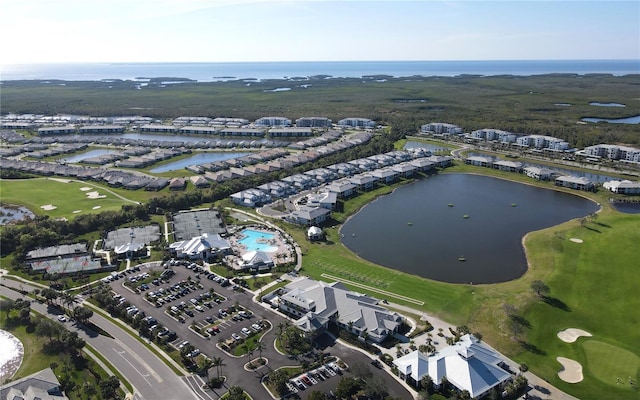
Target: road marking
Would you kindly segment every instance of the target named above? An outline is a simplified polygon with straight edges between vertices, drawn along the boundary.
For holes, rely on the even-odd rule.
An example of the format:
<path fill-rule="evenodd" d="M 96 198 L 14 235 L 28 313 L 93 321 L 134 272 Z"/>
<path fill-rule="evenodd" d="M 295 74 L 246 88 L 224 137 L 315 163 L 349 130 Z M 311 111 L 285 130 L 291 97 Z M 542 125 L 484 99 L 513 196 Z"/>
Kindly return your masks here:
<path fill-rule="evenodd" d="M 158 383 L 162 383 L 163 381 L 159 374 L 154 371 L 141 357 L 136 357 L 136 360 L 145 367 L 145 368 L 155 379 Z M 134 351 L 127 346 L 121 341 L 117 339 L 113 339 L 129 354 L 133 354 L 132 355 L 136 354 Z"/>
<path fill-rule="evenodd" d="M 112 349 L 119 355 L 142 377 L 149 385 L 150 386 L 152 386 L 151 382 L 145 377 L 145 375 L 140 372 L 124 355 L 127 352 L 123 351 L 119 351 L 114 348 Z"/>

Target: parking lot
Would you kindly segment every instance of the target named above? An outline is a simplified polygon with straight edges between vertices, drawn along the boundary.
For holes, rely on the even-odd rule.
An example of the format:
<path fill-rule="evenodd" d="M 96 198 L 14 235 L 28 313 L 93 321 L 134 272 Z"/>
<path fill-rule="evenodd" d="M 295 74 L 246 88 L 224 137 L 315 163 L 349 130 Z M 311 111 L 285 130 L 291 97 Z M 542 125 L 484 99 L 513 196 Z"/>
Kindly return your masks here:
<path fill-rule="evenodd" d="M 167 336 L 167 342 L 179 351 L 186 346 L 193 346 L 190 356 L 222 357 L 224 361 L 221 374 L 227 377 L 226 385 L 239 385 L 255 396 L 267 396 L 261 384 L 262 375 L 283 365 L 291 365 L 291 358 L 276 351 L 273 345 L 277 331 L 276 327 L 286 319 L 279 314 L 271 312 L 252 301 L 253 294 L 244 290 L 225 278 L 211 273 L 192 263 L 184 263 L 170 265 L 153 264 L 134 267 L 129 271 L 119 273 L 119 278 L 108 283 L 131 315 L 141 315 L 155 336 Z M 303 399 L 313 390 L 334 391 L 340 379 L 339 371 L 326 366 L 297 377 L 290 382 L 290 389 Z M 245 371 L 244 366 L 250 359 L 233 355 L 233 347 L 251 337 L 259 338 L 264 347 L 261 352 L 262 357 L 268 358 L 268 368 L 262 368 L 256 371 Z M 346 362 L 370 362 L 369 357 L 356 351 L 333 343 L 337 355 Z M 404 398 L 410 394 L 404 388 L 385 373 L 379 372 L 394 390 Z M 223 393 L 209 391 L 210 398 L 216 398 Z M 301 382 L 305 387 L 298 386 L 295 382 Z M 372 368 L 377 375 L 379 370 Z"/>

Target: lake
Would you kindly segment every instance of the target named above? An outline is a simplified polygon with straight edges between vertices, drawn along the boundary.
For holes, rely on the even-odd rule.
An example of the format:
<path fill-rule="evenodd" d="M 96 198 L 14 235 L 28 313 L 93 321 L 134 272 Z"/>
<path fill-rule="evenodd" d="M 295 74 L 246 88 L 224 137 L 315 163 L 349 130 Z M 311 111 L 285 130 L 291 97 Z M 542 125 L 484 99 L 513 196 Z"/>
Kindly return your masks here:
<path fill-rule="evenodd" d="M 346 246 L 361 257 L 374 263 L 433 280 L 456 283 L 492 283 L 508 281 L 518 278 L 526 272 L 527 264 L 522 245 L 522 238 L 526 233 L 556 225 L 571 219 L 583 217 L 598 210 L 599 206 L 595 203 L 575 195 L 484 176 L 465 174 L 439 174 L 399 188 L 392 194 L 378 198 L 349 219 L 341 229 L 342 241 Z M 458 261 L 462 255 L 466 261 Z"/>
<path fill-rule="evenodd" d="M 236 158 L 242 157 L 250 153 L 228 152 L 230 153 L 210 152 L 206 153 L 202 152 L 187 158 L 176 161 L 151 169 L 150 172 L 155 173 L 159 173 L 182 169 L 192 165 L 197 165 Z"/>

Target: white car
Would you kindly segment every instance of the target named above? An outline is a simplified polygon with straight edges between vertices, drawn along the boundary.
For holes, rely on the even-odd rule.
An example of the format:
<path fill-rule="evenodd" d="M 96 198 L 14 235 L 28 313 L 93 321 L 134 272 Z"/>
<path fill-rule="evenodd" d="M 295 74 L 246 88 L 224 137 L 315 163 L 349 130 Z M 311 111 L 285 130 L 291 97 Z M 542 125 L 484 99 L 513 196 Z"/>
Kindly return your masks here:
<path fill-rule="evenodd" d="M 241 331 L 243 334 L 248 336 L 249 335 L 252 333 L 248 328 L 245 327 L 241 329 Z"/>
<path fill-rule="evenodd" d="M 67 320 L 67 319 L 64 315 L 60 315 L 57 317 L 58 321 L 62 322 L 66 322 Z"/>

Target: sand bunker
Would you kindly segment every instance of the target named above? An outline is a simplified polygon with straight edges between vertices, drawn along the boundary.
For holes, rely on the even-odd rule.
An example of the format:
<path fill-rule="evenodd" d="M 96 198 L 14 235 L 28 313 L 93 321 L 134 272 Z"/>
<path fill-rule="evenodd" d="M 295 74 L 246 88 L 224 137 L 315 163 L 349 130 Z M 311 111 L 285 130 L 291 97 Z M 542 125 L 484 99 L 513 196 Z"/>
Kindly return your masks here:
<path fill-rule="evenodd" d="M 82 187 L 78 190 L 84 191 L 88 191 L 92 189 L 91 187 Z"/>
<path fill-rule="evenodd" d="M 557 357 L 556 360 L 563 366 L 558 373 L 558 376 L 564 381 L 568 383 L 577 383 L 583 380 L 582 368 L 581 364 L 574 360 L 562 357 Z"/>
<path fill-rule="evenodd" d="M 74 213 L 79 213 L 83 210 L 74 210 L 73 213 L 76 214 Z"/>
<path fill-rule="evenodd" d="M 96 191 L 86 192 L 87 198 L 91 199 L 95 199 L 104 198 L 107 196 L 105 195 L 100 195 L 99 192 Z"/>
<path fill-rule="evenodd" d="M 96 210 L 94 209 L 99 209 L 102 207 L 98 205 L 99 206 L 95 206 L 91 208 L 93 209 Z"/>
<path fill-rule="evenodd" d="M 571 238 L 569 239 L 571 242 L 578 243 L 583 243 L 583 240 L 578 238 Z"/>
<path fill-rule="evenodd" d="M 586 331 L 579 329 L 573 328 L 569 328 L 564 330 L 557 333 L 558 338 L 567 343 L 571 343 L 575 342 L 578 338 L 582 336 L 590 337 L 593 335 Z"/>
<path fill-rule="evenodd" d="M 48 211 L 56 209 L 57 207 L 51 204 L 47 204 L 40 207 L 41 208 L 46 211 Z"/>

